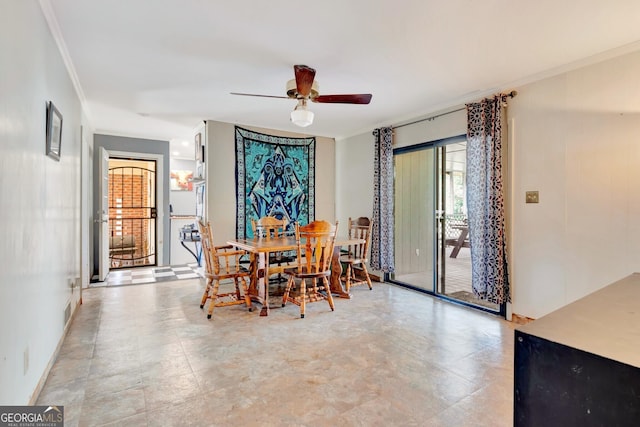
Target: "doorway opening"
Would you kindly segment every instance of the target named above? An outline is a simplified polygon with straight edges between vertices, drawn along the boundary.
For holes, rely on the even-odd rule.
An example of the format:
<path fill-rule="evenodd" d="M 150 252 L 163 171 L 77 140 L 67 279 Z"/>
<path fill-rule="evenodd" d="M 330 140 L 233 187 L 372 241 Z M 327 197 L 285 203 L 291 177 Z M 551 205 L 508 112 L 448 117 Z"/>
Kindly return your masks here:
<path fill-rule="evenodd" d="M 109 158 L 108 192 L 109 232 L 109 264 L 112 269 L 137 267 L 157 265 L 156 247 L 157 248 L 156 164 L 156 160 L 136 160 L 116 158 Z"/>

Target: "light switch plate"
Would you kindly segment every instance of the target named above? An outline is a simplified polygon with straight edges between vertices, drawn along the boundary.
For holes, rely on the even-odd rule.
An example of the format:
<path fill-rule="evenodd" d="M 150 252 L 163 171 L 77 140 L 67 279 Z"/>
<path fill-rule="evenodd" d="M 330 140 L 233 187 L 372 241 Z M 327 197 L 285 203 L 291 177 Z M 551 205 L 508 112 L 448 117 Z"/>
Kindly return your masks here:
<path fill-rule="evenodd" d="M 537 191 L 526 191 L 526 203 L 539 203 L 539 192 Z"/>

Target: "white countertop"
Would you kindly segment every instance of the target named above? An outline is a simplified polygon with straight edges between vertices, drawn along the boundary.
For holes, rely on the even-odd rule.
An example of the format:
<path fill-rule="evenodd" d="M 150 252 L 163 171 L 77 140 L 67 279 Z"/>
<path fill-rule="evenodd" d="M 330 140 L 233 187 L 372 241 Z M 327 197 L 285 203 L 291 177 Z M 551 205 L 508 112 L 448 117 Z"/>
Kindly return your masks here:
<path fill-rule="evenodd" d="M 640 273 L 633 274 L 608 286 L 517 329 L 522 332 L 554 342 L 572 347 L 640 368 Z"/>

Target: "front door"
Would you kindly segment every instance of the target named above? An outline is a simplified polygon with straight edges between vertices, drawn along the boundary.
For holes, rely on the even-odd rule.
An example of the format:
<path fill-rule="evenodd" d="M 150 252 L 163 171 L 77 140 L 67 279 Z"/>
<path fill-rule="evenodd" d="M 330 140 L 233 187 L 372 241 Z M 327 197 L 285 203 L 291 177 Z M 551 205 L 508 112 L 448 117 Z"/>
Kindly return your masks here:
<path fill-rule="evenodd" d="M 109 257 L 111 268 L 121 268 L 156 265 L 156 220 L 157 216 L 156 197 L 156 162 L 152 160 L 137 160 L 112 158 L 109 163 L 109 231 L 111 244 Z"/>
<path fill-rule="evenodd" d="M 109 252 L 110 238 L 109 223 L 109 154 L 106 149 L 100 146 L 100 164 L 99 169 L 101 182 L 99 188 L 100 206 L 96 214 L 96 222 L 100 223 L 99 244 L 99 281 L 105 281 L 110 269 Z"/>

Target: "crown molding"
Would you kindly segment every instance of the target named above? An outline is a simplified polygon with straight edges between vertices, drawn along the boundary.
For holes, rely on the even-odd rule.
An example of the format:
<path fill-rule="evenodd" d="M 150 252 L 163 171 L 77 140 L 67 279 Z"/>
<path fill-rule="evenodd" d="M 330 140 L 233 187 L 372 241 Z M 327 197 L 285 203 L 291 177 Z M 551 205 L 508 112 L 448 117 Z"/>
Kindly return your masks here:
<path fill-rule="evenodd" d="M 79 99 L 83 110 L 88 121 L 92 124 L 91 116 L 87 105 L 86 98 L 72 60 L 69 53 L 61 31 L 54 11 L 50 0 L 38 0 L 46 21 L 60 53 L 74 88 Z"/>

